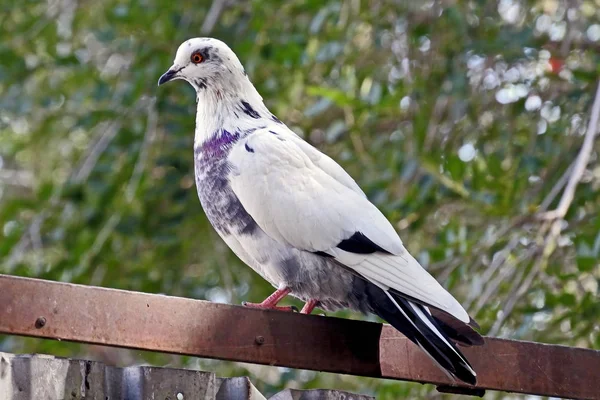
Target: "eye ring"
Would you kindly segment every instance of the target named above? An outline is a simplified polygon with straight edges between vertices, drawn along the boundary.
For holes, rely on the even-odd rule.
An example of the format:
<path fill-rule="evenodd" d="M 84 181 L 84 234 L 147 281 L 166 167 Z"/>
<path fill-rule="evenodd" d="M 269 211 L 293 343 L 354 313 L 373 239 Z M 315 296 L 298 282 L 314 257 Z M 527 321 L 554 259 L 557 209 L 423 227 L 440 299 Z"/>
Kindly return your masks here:
<path fill-rule="evenodd" d="M 200 53 L 198 52 L 194 53 L 193 53 L 190 58 L 191 62 L 195 64 L 198 64 L 204 61 L 204 59 Z"/>

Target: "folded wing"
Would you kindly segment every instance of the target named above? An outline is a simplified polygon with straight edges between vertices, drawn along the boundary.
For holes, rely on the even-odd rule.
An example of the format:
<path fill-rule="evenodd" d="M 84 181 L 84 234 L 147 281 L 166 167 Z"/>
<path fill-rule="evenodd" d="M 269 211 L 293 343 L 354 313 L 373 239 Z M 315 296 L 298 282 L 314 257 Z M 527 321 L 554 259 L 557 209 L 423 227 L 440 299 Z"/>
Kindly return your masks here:
<path fill-rule="evenodd" d="M 254 133 L 236 144 L 229 157 L 233 170 L 231 181 L 232 188 L 246 210 L 270 237 L 304 251 L 328 253 L 338 261 L 383 289 L 390 290 L 410 299 L 439 309 L 466 323 L 470 320 L 465 310 L 406 250 L 392 226 L 376 207 L 368 201 L 360 189 L 356 190 L 352 184 L 356 185 L 340 166 L 330 159 L 319 159 L 317 149 L 304 149 L 298 144 L 301 139 L 275 133 L 265 129 Z"/>

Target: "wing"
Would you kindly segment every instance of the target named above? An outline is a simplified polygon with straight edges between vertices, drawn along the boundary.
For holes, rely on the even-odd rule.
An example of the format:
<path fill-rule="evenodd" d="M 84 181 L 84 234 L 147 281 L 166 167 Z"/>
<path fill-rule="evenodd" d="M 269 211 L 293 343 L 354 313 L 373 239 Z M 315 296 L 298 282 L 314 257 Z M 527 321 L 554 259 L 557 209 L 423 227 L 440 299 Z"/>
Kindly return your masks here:
<path fill-rule="evenodd" d="M 346 179 L 339 180 L 341 167 L 329 158 L 320 164 L 318 157 L 308 155 L 296 139 L 288 135 L 278 135 L 266 129 L 256 132 L 237 143 L 232 150 L 229 157 L 233 172 L 230 178 L 232 188 L 246 210 L 263 230 L 274 239 L 299 249 L 312 252 L 324 252 L 334 257 L 339 262 L 384 289 L 390 289 L 402 295 L 446 312 L 465 322 L 470 321 L 466 311 L 406 250 L 392 226 L 379 210 L 364 196 L 363 192 L 353 189 Z M 333 162 L 338 168 L 331 168 Z"/>
<path fill-rule="evenodd" d="M 324 172 L 340 183 L 364 197 L 366 196 L 360 187 L 356 183 L 352 177 L 338 164 L 328 156 L 317 149 L 301 138 L 295 133 L 285 126 L 279 126 L 268 131 L 275 135 L 280 136 L 288 140 L 292 140 L 305 155 L 308 156 L 313 163 Z"/>

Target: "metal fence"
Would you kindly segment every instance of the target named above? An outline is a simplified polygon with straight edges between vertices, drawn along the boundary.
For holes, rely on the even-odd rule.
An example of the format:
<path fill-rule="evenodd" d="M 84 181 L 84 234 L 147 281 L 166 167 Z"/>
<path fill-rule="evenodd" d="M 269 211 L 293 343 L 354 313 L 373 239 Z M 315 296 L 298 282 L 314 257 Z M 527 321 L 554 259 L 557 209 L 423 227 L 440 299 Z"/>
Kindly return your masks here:
<path fill-rule="evenodd" d="M 99 362 L 79 360 L 72 360 L 43 355 L 16 355 L 0 352 L 0 400 L 80 400 L 255 400 L 266 400 L 247 377 L 217 378 L 213 373 L 181 369 L 160 368 L 145 366 L 135 366 L 124 368 L 111 367 Z M 306 391 L 286 390 L 273 396 L 268 400 L 373 400 L 372 397 L 331 390 L 310 390 Z"/>
<path fill-rule="evenodd" d="M 464 348 L 465 353 L 478 373 L 478 386 L 473 387 L 452 381 L 419 349 L 393 328 L 381 324 L 312 315 L 248 309 L 241 307 L 181 298 L 0 275 L 0 333 L 114 346 L 204 357 L 364 376 L 415 381 L 436 384 L 439 390 L 481 395 L 485 389 L 568 398 L 600 399 L 600 351 L 528 342 L 487 338 L 484 346 Z"/>

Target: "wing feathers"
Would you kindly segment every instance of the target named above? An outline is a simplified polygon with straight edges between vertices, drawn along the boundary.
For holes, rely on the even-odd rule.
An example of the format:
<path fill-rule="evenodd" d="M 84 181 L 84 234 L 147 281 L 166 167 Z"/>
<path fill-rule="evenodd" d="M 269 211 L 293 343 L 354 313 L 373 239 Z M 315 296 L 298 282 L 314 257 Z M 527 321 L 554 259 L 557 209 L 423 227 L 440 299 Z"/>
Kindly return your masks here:
<path fill-rule="evenodd" d="M 364 277 L 418 302 L 435 307 L 466 323 L 471 319 L 459 303 L 408 253 L 391 224 L 367 198 L 340 166 L 304 142 L 294 134 L 275 135 L 266 129 L 255 132 L 234 146 L 228 158 L 236 173 L 230 175 L 231 186 L 243 206 L 264 232 L 277 241 L 305 251 L 326 253 Z M 255 151 L 246 151 L 246 145 Z"/>
<path fill-rule="evenodd" d="M 340 251 L 336 251 L 335 256 L 338 261 L 354 270 L 367 279 L 378 282 L 380 286 L 394 290 L 400 295 L 431 306 L 447 313 L 465 323 L 469 323 L 470 317 L 457 300 L 449 293 L 407 252 L 400 256 L 377 253 L 371 254 L 354 254 Z"/>
<path fill-rule="evenodd" d="M 337 181 L 363 197 L 366 197 L 364 193 L 351 176 L 338 164 L 332 159 L 305 141 L 289 129 L 282 129 L 284 135 L 292 140 L 318 167 Z"/>
<path fill-rule="evenodd" d="M 360 232 L 355 232 L 351 237 L 340 242 L 336 247 L 348 252 L 362 254 L 367 254 L 371 253 L 380 252 L 391 254 L 386 250 L 382 248 L 373 242 L 362 233 Z"/>
<path fill-rule="evenodd" d="M 338 181 L 340 167 L 323 170 L 292 140 L 278 140 L 277 136 L 265 130 L 255 132 L 233 147 L 228 159 L 236 173 L 230 175 L 230 182 L 233 190 L 244 207 L 262 229 L 275 239 L 306 251 L 326 251 L 335 247 L 358 231 L 382 249 L 395 254 L 402 250 L 402 242 L 391 225 L 373 204 L 365 198 L 363 193 L 353 189 L 347 178 Z M 245 143 L 254 150 L 253 154 L 244 150 Z"/>

